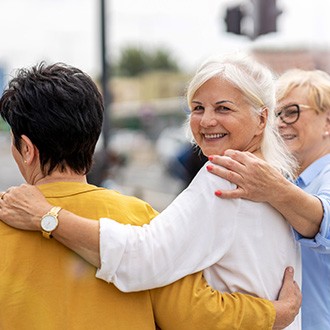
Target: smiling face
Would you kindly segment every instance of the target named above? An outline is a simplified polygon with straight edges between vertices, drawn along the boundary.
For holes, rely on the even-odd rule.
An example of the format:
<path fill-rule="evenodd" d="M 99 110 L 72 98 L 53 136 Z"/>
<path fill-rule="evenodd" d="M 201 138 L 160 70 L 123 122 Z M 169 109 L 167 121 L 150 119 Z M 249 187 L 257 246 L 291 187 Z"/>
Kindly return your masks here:
<path fill-rule="evenodd" d="M 200 147 L 204 155 L 220 154 L 229 148 L 234 149 L 253 152 L 260 149 L 263 132 L 266 120 L 265 115 L 257 115 L 242 93 L 238 89 L 228 82 L 217 77 L 214 77 L 205 82 L 195 93 L 191 102 L 191 110 L 190 125 L 192 133 L 196 142 Z"/>
<path fill-rule="evenodd" d="M 314 109 L 308 98 L 308 88 L 303 86 L 294 88 L 286 97 L 279 101 L 278 108 L 280 109 L 287 105 L 300 104 L 311 107 L 300 107 L 300 114 L 299 118 L 295 123 L 288 125 L 282 122 L 280 118 L 277 119 L 280 133 L 290 151 L 297 159 L 299 163 L 301 172 L 317 159 L 330 152 L 329 138 L 325 137 L 325 132 L 330 132 L 329 121 L 329 114 L 326 112 L 320 112 Z"/>

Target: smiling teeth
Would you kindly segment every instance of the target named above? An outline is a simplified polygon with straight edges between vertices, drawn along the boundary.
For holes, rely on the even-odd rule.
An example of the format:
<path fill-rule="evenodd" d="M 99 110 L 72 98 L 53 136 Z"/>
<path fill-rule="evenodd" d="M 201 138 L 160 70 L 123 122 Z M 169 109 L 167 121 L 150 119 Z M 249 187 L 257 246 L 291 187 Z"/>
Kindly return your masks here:
<path fill-rule="evenodd" d="M 225 136 L 227 134 L 204 134 L 205 138 L 210 139 L 221 138 Z"/>

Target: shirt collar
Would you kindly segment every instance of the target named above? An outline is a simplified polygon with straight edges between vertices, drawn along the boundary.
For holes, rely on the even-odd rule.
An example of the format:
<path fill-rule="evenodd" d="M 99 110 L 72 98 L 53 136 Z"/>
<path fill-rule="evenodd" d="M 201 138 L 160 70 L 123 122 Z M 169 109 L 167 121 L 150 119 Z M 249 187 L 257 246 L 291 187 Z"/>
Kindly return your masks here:
<path fill-rule="evenodd" d="M 52 182 L 54 183 L 42 184 L 37 186 L 41 191 L 46 198 L 56 198 L 74 195 L 91 191 L 104 189 L 106 188 L 100 188 L 90 184 L 78 182 Z"/>
<path fill-rule="evenodd" d="M 322 170 L 326 165 L 330 163 L 330 154 L 328 154 L 320 158 L 315 161 L 303 171 L 295 181 L 296 185 L 300 187 L 309 185 Z"/>

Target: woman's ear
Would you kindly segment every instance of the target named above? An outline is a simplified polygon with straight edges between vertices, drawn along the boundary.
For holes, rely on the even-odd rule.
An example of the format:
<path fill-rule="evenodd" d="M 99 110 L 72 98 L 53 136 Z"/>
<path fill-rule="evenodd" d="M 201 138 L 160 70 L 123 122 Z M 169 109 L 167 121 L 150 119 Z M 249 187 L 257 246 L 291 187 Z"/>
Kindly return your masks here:
<path fill-rule="evenodd" d="M 324 127 L 324 131 L 323 135 L 327 137 L 330 135 L 330 111 L 327 111 L 326 116 L 326 122 Z"/>
<path fill-rule="evenodd" d="M 265 128 L 267 123 L 268 115 L 268 109 L 267 107 L 263 107 L 260 112 L 259 117 L 259 128 L 263 131 Z"/>
<path fill-rule="evenodd" d="M 261 116 L 261 120 L 264 126 L 266 126 L 267 121 L 268 117 L 268 109 L 269 108 L 265 107 L 263 108 L 262 108 L 260 116 Z"/>
<path fill-rule="evenodd" d="M 21 138 L 21 154 L 23 158 L 25 164 L 26 164 L 30 165 L 38 156 L 38 150 L 34 145 L 30 139 L 25 135 L 22 135 Z"/>
<path fill-rule="evenodd" d="M 327 111 L 326 122 L 326 127 L 329 128 L 330 126 L 330 111 Z"/>

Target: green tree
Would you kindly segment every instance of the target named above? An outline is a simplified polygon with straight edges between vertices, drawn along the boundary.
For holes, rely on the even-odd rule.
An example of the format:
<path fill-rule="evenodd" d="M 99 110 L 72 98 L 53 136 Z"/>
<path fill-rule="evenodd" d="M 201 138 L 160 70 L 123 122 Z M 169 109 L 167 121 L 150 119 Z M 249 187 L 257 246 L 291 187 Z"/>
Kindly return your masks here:
<path fill-rule="evenodd" d="M 137 76 L 143 73 L 154 70 L 179 71 L 178 65 L 172 57 L 169 51 L 164 48 L 158 48 L 154 50 L 147 50 L 141 47 L 129 46 L 122 49 L 118 60 L 113 66 L 111 72 L 114 74 L 124 76 L 131 76 L 129 77 Z"/>
<path fill-rule="evenodd" d="M 170 53 L 165 49 L 156 49 L 152 55 L 151 56 L 151 66 L 153 70 L 159 70 L 174 71 L 178 71 L 178 67 L 177 63 L 173 60 Z"/>
<path fill-rule="evenodd" d="M 137 76 L 142 73 L 148 71 L 149 67 L 149 56 L 144 49 L 135 47 L 128 46 L 122 49 L 120 57 L 117 66 L 117 70 L 119 75 L 128 76 Z"/>

